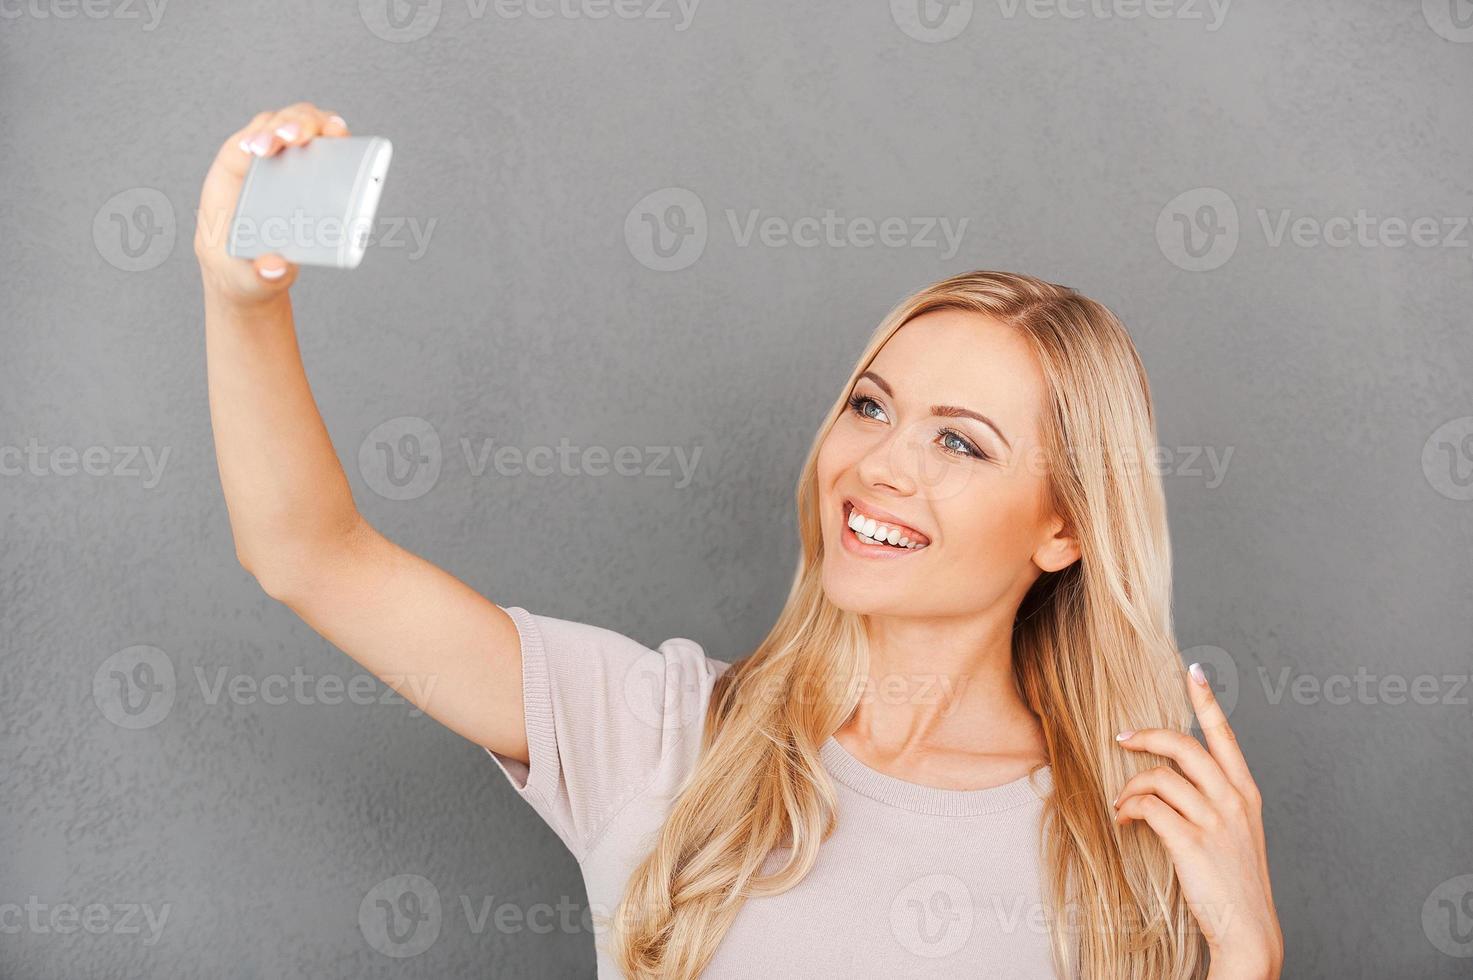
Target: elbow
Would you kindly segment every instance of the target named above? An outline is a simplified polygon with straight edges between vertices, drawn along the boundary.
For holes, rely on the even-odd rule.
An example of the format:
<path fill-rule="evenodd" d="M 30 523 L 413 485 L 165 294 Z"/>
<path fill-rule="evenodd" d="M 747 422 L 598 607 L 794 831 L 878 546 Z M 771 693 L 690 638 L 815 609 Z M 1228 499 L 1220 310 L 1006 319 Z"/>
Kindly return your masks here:
<path fill-rule="evenodd" d="M 253 577 L 264 592 L 273 599 L 287 604 L 296 593 L 296 586 L 291 582 L 292 577 L 288 569 L 289 563 L 279 554 L 275 555 L 258 549 L 248 550 L 238 545 L 236 549 L 237 559 L 242 567 Z"/>
<path fill-rule="evenodd" d="M 265 593 L 273 599 L 292 606 L 310 590 L 328 579 L 333 569 L 341 565 L 367 525 L 356 518 L 333 532 L 312 534 L 298 533 L 263 541 L 258 539 L 236 540 L 236 556 L 241 566 L 252 575 Z"/>

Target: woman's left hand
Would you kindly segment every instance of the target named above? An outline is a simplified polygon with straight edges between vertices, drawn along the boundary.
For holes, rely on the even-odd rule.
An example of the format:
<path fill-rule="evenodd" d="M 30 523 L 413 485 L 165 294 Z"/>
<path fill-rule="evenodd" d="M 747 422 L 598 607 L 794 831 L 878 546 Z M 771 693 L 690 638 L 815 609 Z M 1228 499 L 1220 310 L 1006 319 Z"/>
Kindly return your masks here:
<path fill-rule="evenodd" d="M 1180 772 L 1163 765 L 1132 776 L 1115 802 L 1117 825 L 1142 820 L 1159 836 L 1173 862 L 1187 902 L 1205 936 L 1212 958 L 1210 978 L 1278 978 L 1283 963 L 1283 939 L 1272 897 L 1261 811 L 1261 797 L 1237 741 L 1199 665 L 1191 666 L 1187 686 L 1207 747 L 1188 734 L 1168 729 L 1149 729 L 1122 733 L 1116 738 L 1126 750 L 1150 752 L 1176 761 Z"/>

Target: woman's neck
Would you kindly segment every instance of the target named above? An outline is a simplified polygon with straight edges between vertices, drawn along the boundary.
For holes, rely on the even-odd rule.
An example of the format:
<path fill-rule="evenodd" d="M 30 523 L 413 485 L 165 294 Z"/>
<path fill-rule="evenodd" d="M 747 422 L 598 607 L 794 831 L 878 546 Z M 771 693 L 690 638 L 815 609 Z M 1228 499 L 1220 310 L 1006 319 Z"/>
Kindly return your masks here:
<path fill-rule="evenodd" d="M 867 682 L 855 711 L 835 735 L 845 747 L 872 766 L 925 784 L 927 775 L 945 784 L 983 782 L 1022 772 L 1048 759 L 1041 725 L 1018 691 L 1012 664 L 1012 612 L 1004 616 L 984 613 L 964 619 L 922 619 L 911 617 L 871 617 L 867 619 L 870 652 Z"/>

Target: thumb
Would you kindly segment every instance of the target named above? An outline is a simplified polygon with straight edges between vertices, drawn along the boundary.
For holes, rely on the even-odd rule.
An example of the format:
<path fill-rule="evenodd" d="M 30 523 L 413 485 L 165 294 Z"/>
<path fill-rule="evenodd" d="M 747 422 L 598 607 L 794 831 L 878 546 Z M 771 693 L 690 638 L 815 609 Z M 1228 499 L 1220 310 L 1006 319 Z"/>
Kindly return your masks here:
<path fill-rule="evenodd" d="M 277 253 L 270 253 L 254 258 L 251 263 L 256 280 L 256 287 L 262 295 L 270 295 L 289 289 L 297 278 L 298 268 L 295 264 L 290 263 Z"/>

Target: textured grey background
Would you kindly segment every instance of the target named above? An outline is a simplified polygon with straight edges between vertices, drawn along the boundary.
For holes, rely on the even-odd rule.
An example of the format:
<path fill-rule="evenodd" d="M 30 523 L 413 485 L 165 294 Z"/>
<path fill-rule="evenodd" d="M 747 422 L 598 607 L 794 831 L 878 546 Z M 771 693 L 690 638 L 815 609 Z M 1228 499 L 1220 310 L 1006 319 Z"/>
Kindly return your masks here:
<path fill-rule="evenodd" d="M 1216 28 L 1205 2 L 1168 4 L 1169 19 L 1065 15 L 993 0 L 955 7 L 939 41 L 897 3 L 704 2 L 692 14 L 638 0 L 645 17 L 523 16 L 461 0 L 422 5 L 404 31 L 386 30 L 382 3 L 175 2 L 156 18 L 141 3 L 32 0 L 0 10 L 0 264 L 3 672 L 0 676 L 0 974 L 6 977 L 591 976 L 588 933 L 495 923 L 494 909 L 587 902 L 573 861 L 477 749 L 401 705 L 210 695 L 219 676 L 355 679 L 362 672 L 261 592 L 235 562 L 211 448 L 192 207 L 215 146 L 257 110 L 308 98 L 397 145 L 380 214 L 432 232 L 423 250 L 386 235 L 356 273 L 307 270 L 297 290 L 298 325 L 317 396 L 366 514 L 386 532 L 502 603 L 615 628 L 651 644 L 682 634 L 729 660 L 761 639 L 784 597 L 795 553 L 792 484 L 813 430 L 873 325 L 907 291 L 975 267 L 1021 270 L 1080 287 L 1120 313 L 1143 351 L 1159 406 L 1175 552 L 1179 643 L 1206 650 L 1265 794 L 1275 886 L 1289 943 L 1287 976 L 1450 977 L 1473 973 L 1456 942 L 1473 924 L 1473 710 L 1469 706 L 1473 441 L 1473 231 L 1435 247 L 1272 243 L 1278 217 L 1435 218 L 1444 237 L 1473 212 L 1473 33 L 1467 1 L 1234 3 Z M 695 476 L 475 475 L 460 445 L 557 446 L 701 448 Z M 968 220 L 961 248 L 741 245 L 731 229 L 753 211 L 773 216 Z M 376 494 L 358 449 L 380 423 L 409 415 L 442 439 L 439 480 L 409 500 Z M 442 899 L 438 939 L 413 959 L 375 950 L 358 912 L 395 875 L 423 875 Z M 675 271 L 654 270 L 638 202 L 667 187 L 690 191 L 706 210 L 704 252 Z M 150 646 L 177 671 L 168 710 L 140 729 L 108 720 L 115 653 Z M 1238 228 L 1195 266 L 1171 230 L 1227 199 Z M 160 479 L 128 475 L 128 446 L 168 455 Z M 1429 705 L 1377 684 L 1434 675 Z M 142 257 L 130 260 L 116 226 L 136 219 Z M 157 935 L 127 905 L 169 912 Z M 67 915 L 97 903 L 91 934 Z M 1276 697 L 1283 670 L 1308 693 Z"/>

